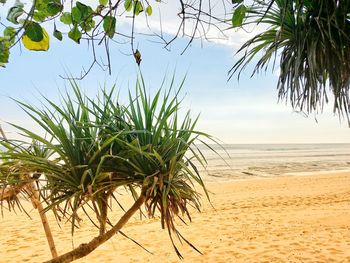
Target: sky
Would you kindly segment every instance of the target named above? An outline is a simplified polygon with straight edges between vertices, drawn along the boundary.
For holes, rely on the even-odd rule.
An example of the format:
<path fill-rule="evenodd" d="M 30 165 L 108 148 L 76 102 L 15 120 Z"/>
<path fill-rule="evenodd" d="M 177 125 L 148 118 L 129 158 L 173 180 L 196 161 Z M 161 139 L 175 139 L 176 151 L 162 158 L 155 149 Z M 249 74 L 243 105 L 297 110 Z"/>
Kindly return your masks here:
<path fill-rule="evenodd" d="M 290 105 L 282 102 L 278 103 L 276 90 L 277 78 L 276 69 L 250 78 L 252 67 L 244 71 L 240 80 L 235 75 L 229 82 L 227 72 L 239 57 L 234 55 L 240 44 L 248 37 L 246 33 L 231 31 L 227 40 L 204 42 L 195 41 L 182 56 L 181 53 L 189 40 L 185 38 L 176 39 L 169 52 L 160 44 L 154 43 L 150 37 L 139 36 L 135 44 L 142 54 L 141 70 L 148 89 L 153 92 L 159 88 L 163 79 L 166 78 L 168 83 L 174 73 L 178 84 L 186 77 L 185 85 L 182 91 L 184 111 L 190 109 L 194 117 L 200 113 L 198 129 L 213 135 L 224 143 L 350 143 L 350 131 L 345 120 L 341 121 L 333 114 L 331 106 L 325 108 L 323 114 L 307 116 L 293 111 Z M 33 52 L 17 48 L 13 49 L 7 68 L 0 69 L 0 123 L 9 136 L 14 138 L 18 136 L 13 128 L 6 122 L 11 122 L 36 130 L 37 128 L 16 104 L 13 99 L 39 104 L 42 99 L 42 95 L 59 102 L 60 92 L 70 88 L 68 82 L 60 77 L 68 72 L 77 77 L 83 67 L 87 68 L 91 60 L 91 49 L 85 44 L 78 45 L 67 39 L 61 43 L 52 37 L 49 52 Z M 96 67 L 79 84 L 86 93 L 93 97 L 102 86 L 117 85 L 121 98 L 126 95 L 128 89 L 133 90 L 139 71 L 132 56 L 130 56 L 130 46 L 114 44 L 111 48 L 112 75 Z M 170 15 L 168 20 L 163 18 L 163 27 L 168 28 L 166 37 L 171 38 L 173 30 L 171 26 L 176 21 Z"/>

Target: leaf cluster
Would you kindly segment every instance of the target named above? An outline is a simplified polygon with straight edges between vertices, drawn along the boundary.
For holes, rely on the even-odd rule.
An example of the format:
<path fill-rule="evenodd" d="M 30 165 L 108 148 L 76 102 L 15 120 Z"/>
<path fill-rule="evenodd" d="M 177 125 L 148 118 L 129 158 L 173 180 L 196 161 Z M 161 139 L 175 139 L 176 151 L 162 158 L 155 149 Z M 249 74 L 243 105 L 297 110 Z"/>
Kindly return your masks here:
<path fill-rule="evenodd" d="M 132 16 L 138 16 L 145 9 L 148 16 L 152 16 L 152 8 L 148 1 L 144 2 L 140 0 L 132 0 L 118 1 L 114 3 L 106 0 L 100 0 L 98 5 L 85 4 L 74 0 L 68 8 L 61 0 L 34 0 L 29 10 L 26 10 L 24 5 L 20 0 L 16 0 L 15 4 L 8 10 L 7 19 L 9 25 L 5 25 L 5 30 L 2 37 L 0 37 L 0 66 L 4 67 L 9 60 L 10 50 L 20 39 L 28 50 L 39 51 L 45 51 L 49 49 L 50 43 L 50 37 L 43 25 L 47 22 L 54 20 L 54 28 L 52 35 L 61 42 L 64 38 L 65 33 L 61 32 L 68 29 L 67 36 L 76 43 L 80 45 L 80 41 L 83 37 L 93 40 L 98 39 L 99 42 L 106 38 L 113 39 L 117 30 L 117 17 L 124 13 L 131 13 Z M 5 4 L 6 0 L 1 1 Z"/>
<path fill-rule="evenodd" d="M 294 108 L 307 113 L 322 111 L 324 104 L 328 102 L 330 92 L 334 98 L 334 109 L 340 116 L 345 115 L 349 122 L 350 104 L 349 98 L 350 72 L 350 66 L 348 62 L 350 58 L 350 22 L 349 18 L 350 10 L 350 1 L 326 0 L 291 1 L 283 0 L 270 0 L 268 1 L 254 1 L 246 10 L 244 15 L 239 11 L 240 5 L 234 11 L 234 26 L 246 26 L 252 24 L 259 24 L 269 27 L 243 44 L 237 53 L 243 54 L 234 65 L 230 72 L 230 77 L 236 73 L 241 73 L 246 66 L 258 58 L 252 75 L 267 69 L 273 61 L 273 67 L 278 56 L 279 58 L 279 78 L 277 87 L 280 99 L 289 101 Z"/>
<path fill-rule="evenodd" d="M 36 122 L 46 134 L 44 137 L 35 132 L 15 124 L 11 124 L 22 134 L 35 143 L 29 143 L 3 140 L 2 145 L 8 150 L 0 154 L 3 161 L 0 167 L 17 167 L 19 176 L 15 178 L 15 183 L 21 183 L 23 174 L 32 175 L 26 178 L 33 179 L 33 174 L 40 175 L 34 178 L 42 185 L 40 189 L 41 196 L 47 204 L 47 210 L 52 210 L 58 220 L 65 218 L 71 221 L 73 232 L 79 219 L 78 211 L 82 210 L 99 229 L 102 234 L 108 222 L 109 200 L 118 198 L 113 194 L 118 188 L 127 188 L 136 200 L 140 193 L 145 195 L 145 207 L 150 218 L 159 213 L 162 227 L 168 229 L 172 240 L 172 232 L 187 242 L 176 229 L 174 219 L 183 215 L 191 219 L 188 204 L 200 210 L 200 195 L 194 187 L 194 183 L 199 184 L 207 194 L 204 184 L 199 174 L 198 165 L 205 165 L 206 161 L 204 156 L 198 148 L 196 142 L 204 143 L 201 138 L 213 139 L 208 135 L 194 130 L 198 119 L 191 119 L 189 112 L 180 120 L 179 113 L 181 101 L 178 97 L 179 91 L 174 91 L 172 83 L 168 91 L 162 93 L 160 89 L 152 98 L 147 91 L 143 79 L 137 81 L 135 95 L 129 94 L 128 105 L 121 105 L 115 98 L 115 86 L 109 91 L 102 89 L 97 99 L 91 99 L 82 93 L 76 82 L 71 81 L 73 94 L 65 94 L 62 98 L 62 106 L 44 97 L 45 105 L 42 109 L 36 106 L 18 101 L 17 102 L 30 118 Z M 98 222 L 96 222 L 86 210 L 93 210 Z M 8 180 L 8 173 L 4 172 L 1 176 L 2 181 Z M 180 255 L 174 244 L 176 252 Z"/>

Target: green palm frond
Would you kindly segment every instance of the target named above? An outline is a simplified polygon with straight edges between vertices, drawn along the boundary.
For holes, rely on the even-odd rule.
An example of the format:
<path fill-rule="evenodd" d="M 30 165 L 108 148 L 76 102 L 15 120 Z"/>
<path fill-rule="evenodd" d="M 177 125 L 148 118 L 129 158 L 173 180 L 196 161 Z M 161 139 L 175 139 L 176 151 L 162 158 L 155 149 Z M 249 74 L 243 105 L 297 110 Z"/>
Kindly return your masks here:
<path fill-rule="evenodd" d="M 191 220 L 188 206 L 192 206 L 200 210 L 200 195 L 194 188 L 194 182 L 199 184 L 204 190 L 208 194 L 204 184 L 194 163 L 195 158 L 199 164 L 206 164 L 205 157 L 199 153 L 195 144 L 199 142 L 200 137 L 212 139 L 208 134 L 198 132 L 194 129 L 199 118 L 191 119 L 189 111 L 182 120 L 178 119 L 181 101 L 178 97 L 181 86 L 177 90 L 172 87 L 162 95 L 159 89 L 152 99 L 147 93 L 143 79 L 137 83 L 136 92 L 136 99 L 129 95 L 129 105 L 126 110 L 128 121 L 135 130 L 129 132 L 133 139 L 125 143 L 133 153 L 128 160 L 137 168 L 146 197 L 146 209 L 151 218 L 159 211 L 161 218 L 161 226 L 169 230 L 169 235 L 173 243 L 172 232 L 177 233 L 177 237 L 187 242 L 176 229 L 174 222 L 175 217 L 187 216 Z M 174 244 L 177 255 L 182 256 Z M 191 152 L 195 153 L 190 157 L 186 156 Z"/>
<path fill-rule="evenodd" d="M 350 22 L 349 18 L 350 8 L 350 3 L 346 1 L 334 0 L 335 1 L 322 0 L 296 1 L 277 0 L 255 1 L 252 7 L 248 9 L 248 17 L 245 24 L 258 23 L 268 27 L 264 32 L 260 33 L 244 44 L 236 53 L 243 53 L 242 57 L 237 61 L 229 72 L 230 78 L 236 73 L 240 74 L 253 59 L 260 56 L 253 71 L 252 76 L 262 70 L 266 70 L 271 63 L 275 64 L 275 59 L 280 56 L 279 67 L 280 71 L 277 88 L 279 92 L 279 98 L 290 102 L 293 108 L 309 113 L 322 111 L 323 107 L 328 101 L 329 92 L 334 98 L 334 112 L 347 117 L 349 122 L 350 104 L 349 96 L 350 74 L 350 51 Z"/>
<path fill-rule="evenodd" d="M 176 229 L 175 218 L 179 217 L 182 221 L 184 216 L 191 220 L 189 206 L 200 210 L 200 195 L 193 185 L 199 184 L 209 199 L 208 193 L 202 180 L 197 165 L 206 165 L 205 157 L 196 145 L 205 139 L 215 142 L 211 136 L 195 129 L 199 117 L 192 119 L 189 111 L 180 119 L 180 110 L 181 100 L 178 95 L 183 83 L 175 90 L 173 78 L 170 88 L 163 93 L 160 88 L 152 97 L 147 91 L 142 77 L 137 81 L 135 96 L 130 91 L 128 105 L 120 105 L 116 99 L 114 86 L 109 92 L 103 88 L 95 100 L 83 94 L 76 82 L 71 81 L 72 94 L 63 94 L 61 106 L 44 97 L 44 108 L 39 108 L 27 103 L 16 101 L 20 106 L 42 129 L 46 137 L 23 127 L 13 124 L 21 134 L 34 142 L 30 144 L 7 141 L 3 143 L 9 150 L 2 156 L 9 166 L 19 163 L 28 170 L 28 173 L 41 175 L 42 185 L 40 191 L 42 197 L 47 204 L 46 210 L 52 210 L 58 219 L 66 218 L 72 222 L 72 233 L 77 223 L 79 210 L 88 213 L 86 207 L 92 208 L 98 223 L 90 214 L 86 214 L 100 230 L 100 236 L 105 233 L 108 220 L 108 200 L 116 197 L 112 194 L 120 187 L 128 189 L 136 200 L 140 195 L 144 195 L 146 211 L 151 218 L 160 213 L 161 226 L 168 229 L 171 240 L 173 232 L 179 238 L 192 246 Z M 181 255 L 174 244 L 176 252 Z"/>
<path fill-rule="evenodd" d="M 43 130 L 48 135 L 44 137 L 18 125 L 13 125 L 25 136 L 39 143 L 30 147 L 31 151 L 11 153 L 11 158 L 20 160 L 32 171 L 40 171 L 47 178 L 41 193 L 43 198 L 48 204 L 48 209 L 53 209 L 59 219 L 61 216 L 70 218 L 74 227 L 77 216 L 77 210 L 91 200 L 98 218 L 106 210 L 100 202 L 108 203 L 106 200 L 117 186 L 112 183 L 113 179 L 105 167 L 104 162 L 109 159 L 114 159 L 116 151 L 111 152 L 112 146 L 116 144 L 115 140 L 121 133 L 122 129 L 107 129 L 105 125 L 113 126 L 98 115 L 98 107 L 106 112 L 108 104 L 95 103 L 82 94 L 76 83 L 72 82 L 73 95 L 66 94 L 62 97 L 63 105 L 59 105 L 48 99 L 44 98 L 46 106 L 42 109 L 17 101 L 22 108 Z M 38 152 L 40 147 L 44 147 L 46 155 L 33 154 L 32 150 Z M 118 172 L 119 168 L 114 168 L 114 173 Z M 123 181 L 116 184 L 123 185 Z"/>

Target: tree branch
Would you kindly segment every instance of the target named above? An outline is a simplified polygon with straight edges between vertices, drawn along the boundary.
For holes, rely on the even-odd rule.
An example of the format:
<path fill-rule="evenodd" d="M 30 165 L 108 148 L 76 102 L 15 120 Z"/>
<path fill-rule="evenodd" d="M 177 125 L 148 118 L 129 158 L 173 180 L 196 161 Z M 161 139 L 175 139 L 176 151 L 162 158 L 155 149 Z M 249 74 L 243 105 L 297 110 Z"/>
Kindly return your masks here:
<path fill-rule="evenodd" d="M 45 262 L 46 263 L 64 263 L 71 262 L 80 258 L 84 257 L 93 251 L 102 244 L 108 240 L 116 234 L 129 220 L 135 212 L 137 212 L 144 203 L 146 199 L 145 193 L 142 192 L 140 196 L 126 213 L 124 214 L 113 228 L 108 231 L 104 234 L 98 236 L 94 238 L 88 243 L 81 244 L 79 247 L 56 258 Z"/>

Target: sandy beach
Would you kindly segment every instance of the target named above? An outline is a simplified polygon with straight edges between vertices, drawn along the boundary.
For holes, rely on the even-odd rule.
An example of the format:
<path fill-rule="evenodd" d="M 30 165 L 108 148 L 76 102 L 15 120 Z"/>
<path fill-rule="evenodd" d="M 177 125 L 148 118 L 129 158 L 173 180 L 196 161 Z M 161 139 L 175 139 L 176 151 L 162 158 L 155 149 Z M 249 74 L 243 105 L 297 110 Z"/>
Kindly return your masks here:
<path fill-rule="evenodd" d="M 203 254 L 202 256 L 185 244 L 178 246 L 184 258 L 183 262 L 350 262 L 350 172 L 345 172 L 302 176 L 287 176 L 283 177 L 246 179 L 237 181 L 208 182 L 207 186 L 212 193 L 211 198 L 214 209 L 203 197 L 203 208 L 201 213 L 193 212 L 193 222 L 187 225 L 178 220 L 178 227 L 182 234 L 196 246 Z M 124 227 L 123 232 L 141 244 L 154 254 L 150 254 L 129 240 L 119 234 L 85 258 L 76 262 L 180 262 L 173 249 L 166 230 L 161 230 L 158 218 L 139 220 L 137 215 Z M 23 213 L 9 213 L 6 209 L 0 221 L 0 262 L 39 262 L 50 259 L 50 254 L 37 212 L 30 208 L 30 204 L 24 204 L 30 209 L 31 220 Z M 59 255 L 71 249 L 73 244 L 76 246 L 96 235 L 97 231 L 86 218 L 72 239 L 70 233 L 70 224 L 62 224 L 60 229 L 52 216 L 48 213 Z M 114 223 L 119 216 L 117 205 L 110 217 Z M 126 208 L 129 201 L 125 197 L 121 196 Z"/>

